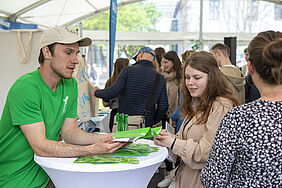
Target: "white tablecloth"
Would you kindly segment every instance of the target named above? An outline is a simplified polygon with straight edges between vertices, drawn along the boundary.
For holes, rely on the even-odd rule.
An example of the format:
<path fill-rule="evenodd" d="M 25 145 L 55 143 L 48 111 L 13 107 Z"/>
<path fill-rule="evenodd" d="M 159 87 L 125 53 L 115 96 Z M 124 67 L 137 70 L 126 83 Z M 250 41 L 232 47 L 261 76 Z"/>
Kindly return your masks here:
<path fill-rule="evenodd" d="M 139 164 L 101 164 L 97 165 L 80 163 L 72 163 L 77 158 L 62 158 L 42 157 L 34 156 L 34 160 L 42 167 L 52 180 L 56 187 L 57 188 L 128 188 L 146 188 L 152 177 L 164 159 L 166 159 L 168 155 L 167 149 L 163 147 L 160 147 L 160 150 L 149 155 L 145 157 L 139 157 Z M 142 139 L 137 141 L 137 143 L 144 143 L 149 144 L 155 146 L 153 142 L 154 141 Z"/>

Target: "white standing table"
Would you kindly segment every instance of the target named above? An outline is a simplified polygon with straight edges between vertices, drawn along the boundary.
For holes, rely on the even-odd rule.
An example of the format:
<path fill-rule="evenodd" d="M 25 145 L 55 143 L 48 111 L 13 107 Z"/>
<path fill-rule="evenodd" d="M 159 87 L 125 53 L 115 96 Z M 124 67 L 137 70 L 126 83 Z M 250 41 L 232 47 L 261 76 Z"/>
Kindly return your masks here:
<path fill-rule="evenodd" d="M 139 157 L 139 164 L 99 164 L 95 165 L 86 163 L 72 163 L 77 158 L 63 158 L 41 157 L 35 155 L 34 158 L 35 162 L 39 164 L 42 167 L 52 180 L 56 188 L 146 188 L 155 172 L 163 161 L 167 158 L 168 152 L 166 148 L 160 147 L 158 152 L 151 153 L 145 157 Z M 155 146 L 152 140 L 141 139 L 135 143 L 142 143 L 149 144 Z"/>

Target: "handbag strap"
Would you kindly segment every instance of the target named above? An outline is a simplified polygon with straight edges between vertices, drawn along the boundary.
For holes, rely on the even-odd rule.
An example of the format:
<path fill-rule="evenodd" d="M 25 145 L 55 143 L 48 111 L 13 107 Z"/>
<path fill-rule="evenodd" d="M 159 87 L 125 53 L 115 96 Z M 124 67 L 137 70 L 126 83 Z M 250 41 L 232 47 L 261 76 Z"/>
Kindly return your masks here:
<path fill-rule="evenodd" d="M 151 111 L 150 108 L 151 105 L 156 94 L 158 83 L 159 85 L 160 79 L 160 75 L 161 74 L 157 73 L 155 79 L 153 87 L 151 92 L 147 101 L 145 112 L 145 118 L 150 111 Z"/>

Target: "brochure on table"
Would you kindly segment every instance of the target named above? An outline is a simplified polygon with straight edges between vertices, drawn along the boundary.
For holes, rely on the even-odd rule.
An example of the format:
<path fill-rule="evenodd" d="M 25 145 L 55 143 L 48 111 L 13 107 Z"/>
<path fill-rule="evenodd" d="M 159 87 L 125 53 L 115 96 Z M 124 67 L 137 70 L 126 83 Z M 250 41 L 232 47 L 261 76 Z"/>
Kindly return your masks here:
<path fill-rule="evenodd" d="M 152 137 L 157 136 L 160 132 L 162 128 L 163 127 L 156 127 L 154 128 L 148 127 L 144 128 L 125 131 L 117 132 L 113 134 L 113 137 L 115 137 L 114 141 L 123 142 L 134 142 L 139 139 L 149 138 Z"/>

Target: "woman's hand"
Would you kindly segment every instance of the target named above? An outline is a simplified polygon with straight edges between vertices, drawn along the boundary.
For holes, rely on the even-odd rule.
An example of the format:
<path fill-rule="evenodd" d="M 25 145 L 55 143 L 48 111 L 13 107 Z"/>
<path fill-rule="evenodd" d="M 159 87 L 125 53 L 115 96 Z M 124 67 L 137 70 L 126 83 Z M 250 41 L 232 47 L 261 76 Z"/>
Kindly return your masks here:
<path fill-rule="evenodd" d="M 162 129 L 159 135 L 154 137 L 154 143 L 159 146 L 168 147 L 170 148 L 175 138 L 172 134 L 168 133 L 165 129 Z"/>

